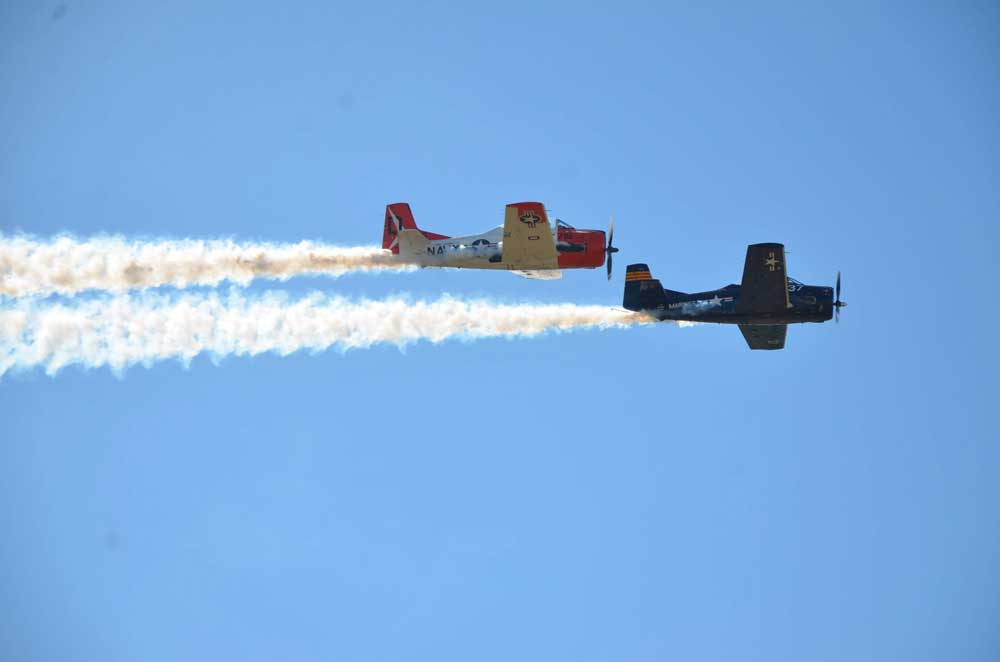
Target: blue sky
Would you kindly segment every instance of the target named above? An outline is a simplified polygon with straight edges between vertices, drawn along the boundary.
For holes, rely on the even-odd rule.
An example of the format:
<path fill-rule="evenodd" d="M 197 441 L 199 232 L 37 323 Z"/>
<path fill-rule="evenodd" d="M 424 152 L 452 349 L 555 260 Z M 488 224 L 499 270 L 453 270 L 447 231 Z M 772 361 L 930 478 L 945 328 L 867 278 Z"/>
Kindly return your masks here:
<path fill-rule="evenodd" d="M 620 305 L 624 264 L 645 261 L 668 288 L 693 291 L 739 281 L 746 243 L 785 242 L 792 277 L 825 285 L 842 269 L 846 308 L 841 323 L 792 327 L 782 352 L 750 352 L 734 327 L 649 328 L 366 350 L 159 364 L 116 377 L 105 369 L 7 375 L 0 387 L 0 654 L 18 660 L 332 659 L 765 660 L 996 660 L 1000 609 L 1000 452 L 990 410 L 997 399 L 997 311 L 990 293 L 997 279 L 1000 13 L 994 3 L 768 3 L 756 5 L 518 3 L 457 10 L 450 4 L 200 3 L 7 2 L 0 6 L 0 228 L 9 233 L 327 241 L 347 245 L 378 243 L 384 204 L 406 199 L 424 228 L 455 235 L 499 225 L 506 202 L 536 199 L 577 227 L 604 228 L 613 213 L 620 252 L 611 285 L 596 271 L 571 272 L 560 282 L 529 281 L 501 273 L 442 271 L 255 284 L 250 290 L 324 291 L 357 297 L 454 295 L 502 300 Z"/>

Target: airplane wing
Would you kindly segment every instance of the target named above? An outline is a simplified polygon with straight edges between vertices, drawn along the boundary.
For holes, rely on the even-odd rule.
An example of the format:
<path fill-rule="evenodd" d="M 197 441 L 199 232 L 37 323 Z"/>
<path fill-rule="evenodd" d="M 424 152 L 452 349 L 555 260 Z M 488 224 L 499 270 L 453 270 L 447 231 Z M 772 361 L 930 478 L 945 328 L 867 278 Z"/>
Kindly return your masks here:
<path fill-rule="evenodd" d="M 509 269 L 524 271 L 558 269 L 558 256 L 552 231 L 543 204 L 535 202 L 524 202 L 507 205 L 505 215 L 502 250 L 502 262 Z"/>
<path fill-rule="evenodd" d="M 758 325 L 740 324 L 739 327 L 750 349 L 775 350 L 783 348 L 785 344 L 787 325 L 782 324 L 778 325 Z"/>
<path fill-rule="evenodd" d="M 788 296 L 788 289 L 784 248 L 782 244 L 771 243 L 748 245 L 740 293 L 736 308 L 738 313 L 765 313 L 782 312 L 791 306 Z"/>
<path fill-rule="evenodd" d="M 511 273 L 530 279 L 547 280 L 558 280 L 562 278 L 562 274 L 561 270 L 555 269 L 551 269 L 547 270 L 516 270 Z"/>

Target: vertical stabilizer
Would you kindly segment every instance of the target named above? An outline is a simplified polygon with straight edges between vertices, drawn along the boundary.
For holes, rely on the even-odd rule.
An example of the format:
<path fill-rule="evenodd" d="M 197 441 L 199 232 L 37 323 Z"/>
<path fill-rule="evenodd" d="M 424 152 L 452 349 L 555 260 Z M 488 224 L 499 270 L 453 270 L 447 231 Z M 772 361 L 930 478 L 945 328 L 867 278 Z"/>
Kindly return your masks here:
<path fill-rule="evenodd" d="M 624 308 L 635 311 L 646 310 L 653 310 L 664 307 L 669 303 L 683 296 L 683 293 L 666 290 L 662 287 L 660 281 L 652 278 L 648 265 L 641 263 L 627 265 L 623 303 Z"/>
<path fill-rule="evenodd" d="M 386 206 L 384 222 L 384 229 L 382 243 L 382 248 L 389 250 L 395 254 L 399 254 L 399 244 L 398 240 L 400 232 L 404 229 L 417 230 L 416 224 L 408 203 L 394 203 Z"/>

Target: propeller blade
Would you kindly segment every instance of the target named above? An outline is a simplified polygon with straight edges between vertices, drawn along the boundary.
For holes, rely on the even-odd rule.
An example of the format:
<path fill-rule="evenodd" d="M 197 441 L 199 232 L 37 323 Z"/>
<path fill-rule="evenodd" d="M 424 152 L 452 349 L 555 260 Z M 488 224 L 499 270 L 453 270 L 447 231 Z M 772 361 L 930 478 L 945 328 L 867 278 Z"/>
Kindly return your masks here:
<path fill-rule="evenodd" d="M 607 270 L 607 276 L 609 281 L 611 280 L 612 272 L 612 255 L 619 250 L 613 246 L 614 219 L 611 215 L 610 220 L 608 234 L 608 242 L 605 251 L 607 256 L 606 260 Z"/>
<path fill-rule="evenodd" d="M 835 310 L 835 321 L 839 324 L 840 309 L 848 304 L 840 300 L 841 288 L 841 274 L 838 269 L 835 287 L 835 293 L 836 297 L 833 305 Z"/>

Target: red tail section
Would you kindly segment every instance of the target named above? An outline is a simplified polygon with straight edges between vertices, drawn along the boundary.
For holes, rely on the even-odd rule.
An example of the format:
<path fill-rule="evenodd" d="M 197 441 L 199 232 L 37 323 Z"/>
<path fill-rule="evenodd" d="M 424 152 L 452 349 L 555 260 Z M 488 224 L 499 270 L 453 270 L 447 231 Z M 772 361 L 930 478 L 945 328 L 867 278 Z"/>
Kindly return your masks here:
<path fill-rule="evenodd" d="M 386 206 L 382 244 L 382 248 L 389 250 L 395 254 L 399 253 L 397 237 L 399 231 L 403 229 L 420 231 L 427 239 L 432 240 L 449 238 L 446 236 L 420 230 L 417 226 L 408 203 L 393 203 Z"/>

